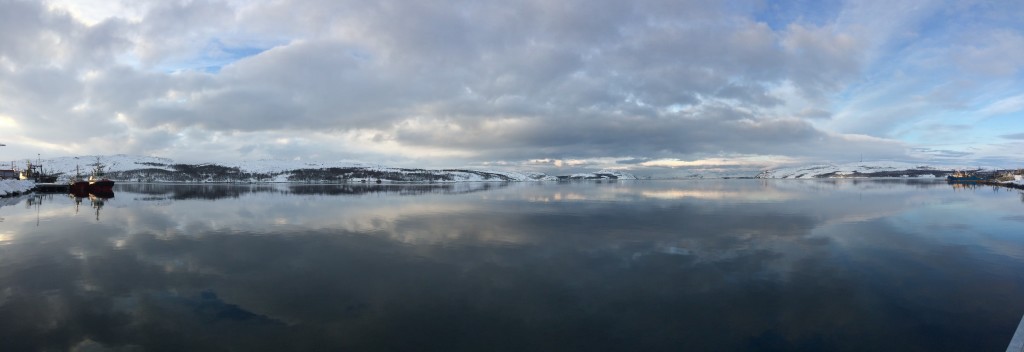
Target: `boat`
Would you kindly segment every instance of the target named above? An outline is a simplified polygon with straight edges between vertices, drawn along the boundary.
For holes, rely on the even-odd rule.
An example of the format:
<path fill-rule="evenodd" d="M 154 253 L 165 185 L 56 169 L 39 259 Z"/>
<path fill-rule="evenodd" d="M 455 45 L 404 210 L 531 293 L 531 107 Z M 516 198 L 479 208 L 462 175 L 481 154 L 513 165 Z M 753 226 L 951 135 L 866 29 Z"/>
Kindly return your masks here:
<path fill-rule="evenodd" d="M 953 171 L 955 172 L 947 177 L 947 181 L 952 182 L 979 182 L 987 180 L 985 178 L 973 173 L 965 171 L 961 171 L 957 171 Z"/>
<path fill-rule="evenodd" d="M 97 161 L 94 165 L 93 163 L 94 169 L 88 180 L 88 189 L 89 193 L 112 193 L 113 191 L 114 181 L 107 179 L 104 173 L 104 165 Z"/>
<path fill-rule="evenodd" d="M 76 165 L 76 175 L 69 179 L 69 193 L 78 197 L 84 197 L 88 194 L 89 190 L 89 181 L 82 178 L 79 168 Z"/>
<path fill-rule="evenodd" d="M 25 169 L 19 173 L 18 178 L 22 180 L 31 180 L 37 183 L 53 183 L 57 181 L 57 176 L 45 173 L 42 167 L 41 163 L 34 164 L 29 160 Z"/>

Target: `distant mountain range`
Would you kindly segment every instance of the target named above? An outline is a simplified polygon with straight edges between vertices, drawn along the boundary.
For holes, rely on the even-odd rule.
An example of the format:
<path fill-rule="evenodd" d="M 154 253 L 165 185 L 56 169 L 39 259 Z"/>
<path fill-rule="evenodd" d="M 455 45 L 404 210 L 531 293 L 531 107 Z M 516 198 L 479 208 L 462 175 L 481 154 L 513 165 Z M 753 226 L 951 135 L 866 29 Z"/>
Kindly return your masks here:
<path fill-rule="evenodd" d="M 637 180 L 633 174 L 619 170 L 603 170 L 565 175 L 550 175 L 534 172 L 458 169 L 434 169 L 398 168 L 355 162 L 317 162 L 282 160 L 260 160 L 231 163 L 205 163 L 195 164 L 181 163 L 167 158 L 125 155 L 121 154 L 54 158 L 41 160 L 45 172 L 58 175 L 60 182 L 78 174 L 89 175 L 97 161 L 105 166 L 107 178 L 124 182 L 176 182 L 319 183 L 393 183 L 508 182 L 576 180 Z M 778 168 L 745 175 L 694 174 L 684 178 L 760 178 L 783 179 L 900 177 L 921 178 L 942 178 L 956 170 L 972 170 L 978 167 L 938 166 L 886 161 L 831 164 Z M 986 171 L 993 172 L 996 168 L 986 167 Z"/>
<path fill-rule="evenodd" d="M 856 177 L 860 178 L 871 177 L 902 177 L 929 178 L 944 177 L 955 170 L 972 169 L 967 167 L 939 166 L 933 166 L 901 162 L 860 162 L 856 163 L 836 164 L 824 164 L 808 166 L 781 168 L 763 171 L 754 178 L 771 178 L 786 179 L 797 178 L 801 179 L 812 178 L 847 178 Z"/>
<path fill-rule="evenodd" d="M 579 180 L 618 180 L 637 179 L 634 175 L 617 170 L 601 170 L 596 172 L 557 176 L 534 172 L 490 171 L 459 169 L 429 169 L 397 168 L 350 162 L 313 162 L 270 160 L 247 161 L 231 164 L 206 163 L 196 164 L 179 163 L 166 158 L 125 155 L 64 157 L 41 160 L 44 172 L 57 175 L 59 180 L 66 180 L 78 174 L 89 175 L 97 162 L 104 166 L 107 177 L 115 181 L 142 182 L 244 182 L 267 183 L 293 182 L 324 183 L 435 182 L 501 182 Z"/>

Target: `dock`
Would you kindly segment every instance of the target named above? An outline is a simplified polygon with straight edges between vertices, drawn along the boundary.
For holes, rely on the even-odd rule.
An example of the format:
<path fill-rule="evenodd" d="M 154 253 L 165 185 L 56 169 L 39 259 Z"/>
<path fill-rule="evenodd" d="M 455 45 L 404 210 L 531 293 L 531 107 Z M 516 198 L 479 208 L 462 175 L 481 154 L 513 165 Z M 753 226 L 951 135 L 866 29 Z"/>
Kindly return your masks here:
<path fill-rule="evenodd" d="M 38 192 L 45 193 L 54 193 L 69 192 L 69 185 L 65 183 L 36 183 L 34 190 Z"/>
<path fill-rule="evenodd" d="M 1006 350 L 1006 352 L 1024 352 L 1024 317 L 1022 317 L 1021 321 L 1018 326 L 1013 337 Z"/>

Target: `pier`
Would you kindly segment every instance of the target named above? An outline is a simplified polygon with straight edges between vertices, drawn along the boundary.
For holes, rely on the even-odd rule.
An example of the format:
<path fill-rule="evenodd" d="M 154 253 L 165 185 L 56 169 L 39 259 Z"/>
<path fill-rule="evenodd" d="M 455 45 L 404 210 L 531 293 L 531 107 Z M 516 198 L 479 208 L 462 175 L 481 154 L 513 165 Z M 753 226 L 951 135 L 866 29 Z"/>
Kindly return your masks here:
<path fill-rule="evenodd" d="M 69 185 L 65 183 L 36 183 L 34 190 L 38 192 L 45 193 L 65 193 L 69 191 Z"/>

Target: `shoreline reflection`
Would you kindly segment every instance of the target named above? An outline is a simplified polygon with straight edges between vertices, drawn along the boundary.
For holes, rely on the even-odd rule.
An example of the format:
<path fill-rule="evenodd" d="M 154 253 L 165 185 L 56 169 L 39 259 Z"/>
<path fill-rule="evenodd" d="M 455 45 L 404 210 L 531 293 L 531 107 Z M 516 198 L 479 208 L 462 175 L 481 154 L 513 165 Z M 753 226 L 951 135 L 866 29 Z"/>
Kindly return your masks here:
<path fill-rule="evenodd" d="M 156 196 L 166 196 L 166 199 L 182 200 L 189 199 L 203 199 L 212 200 L 226 198 L 237 198 L 247 194 L 260 193 L 291 195 L 355 195 L 378 194 L 411 195 L 434 194 L 459 194 L 486 191 L 508 187 L 511 183 L 483 182 L 465 182 L 463 183 L 429 184 L 270 184 L 163 184 L 123 183 L 118 185 L 116 189 L 127 192 Z"/>

